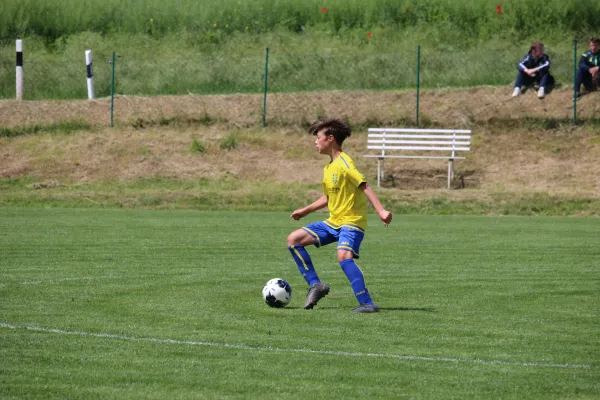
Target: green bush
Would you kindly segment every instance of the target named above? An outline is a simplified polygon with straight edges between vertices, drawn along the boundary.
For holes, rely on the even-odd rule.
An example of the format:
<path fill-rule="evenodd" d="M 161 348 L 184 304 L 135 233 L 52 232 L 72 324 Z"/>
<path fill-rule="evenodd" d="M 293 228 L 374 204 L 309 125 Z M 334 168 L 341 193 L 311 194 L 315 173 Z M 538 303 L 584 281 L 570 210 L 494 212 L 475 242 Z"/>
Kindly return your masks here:
<path fill-rule="evenodd" d="M 0 38 L 9 38 L 20 36 L 37 35 L 51 40 L 81 32 L 94 32 L 104 35 L 111 32 L 140 33 L 156 37 L 183 29 L 207 40 L 219 40 L 220 32 L 227 34 L 234 32 L 266 32 L 281 28 L 298 33 L 313 29 L 343 33 L 356 28 L 372 29 L 386 27 L 394 29 L 419 28 L 444 25 L 461 34 L 463 38 L 512 33 L 524 38 L 536 33 L 561 32 L 567 34 L 597 32 L 600 27 L 600 2 L 593 0 L 419 0 L 366 0 L 359 2 L 348 0 L 305 0 L 301 2 L 294 0 L 258 0 L 250 2 L 241 2 L 237 0 L 182 0 L 166 2 L 162 0 L 95 0 L 83 2 L 70 0 L 4 0 L 0 17 Z"/>
<path fill-rule="evenodd" d="M 205 144 L 204 143 L 199 141 L 195 138 L 194 137 L 190 150 L 192 151 L 190 152 L 199 153 L 205 153 L 207 149 Z"/>
<path fill-rule="evenodd" d="M 220 141 L 219 146 L 221 150 L 232 150 L 236 148 L 238 141 L 237 143 L 237 139 L 234 134 L 230 134 L 230 135 Z"/>

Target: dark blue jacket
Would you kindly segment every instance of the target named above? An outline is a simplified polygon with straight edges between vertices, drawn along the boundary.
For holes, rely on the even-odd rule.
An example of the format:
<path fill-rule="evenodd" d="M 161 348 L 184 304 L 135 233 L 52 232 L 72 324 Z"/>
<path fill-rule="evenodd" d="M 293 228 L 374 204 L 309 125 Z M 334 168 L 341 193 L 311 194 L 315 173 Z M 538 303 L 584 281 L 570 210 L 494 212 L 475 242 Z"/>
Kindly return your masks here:
<path fill-rule="evenodd" d="M 517 64 L 517 68 L 522 71 L 529 69 L 541 67 L 540 71 L 549 69 L 551 65 L 549 55 L 545 54 L 537 59 L 534 59 L 531 55 L 530 51 L 523 59 L 520 63 Z"/>
<path fill-rule="evenodd" d="M 600 66 L 600 52 L 598 53 L 594 53 L 590 50 L 589 50 L 584 53 L 580 59 L 579 64 L 579 68 L 585 71 L 589 70 L 589 68 L 597 66 Z"/>

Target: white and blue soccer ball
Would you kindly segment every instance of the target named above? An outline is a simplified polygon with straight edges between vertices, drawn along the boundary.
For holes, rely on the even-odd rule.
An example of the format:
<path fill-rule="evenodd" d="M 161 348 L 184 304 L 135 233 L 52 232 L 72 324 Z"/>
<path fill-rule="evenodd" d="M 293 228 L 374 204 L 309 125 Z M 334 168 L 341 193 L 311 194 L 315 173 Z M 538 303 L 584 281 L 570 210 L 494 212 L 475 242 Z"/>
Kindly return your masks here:
<path fill-rule="evenodd" d="M 286 280 L 279 278 L 275 278 L 268 281 L 264 286 L 262 292 L 263 298 L 267 305 L 271 307 L 278 308 L 282 308 L 288 305 L 291 300 L 292 296 L 292 289 L 290 284 Z"/>

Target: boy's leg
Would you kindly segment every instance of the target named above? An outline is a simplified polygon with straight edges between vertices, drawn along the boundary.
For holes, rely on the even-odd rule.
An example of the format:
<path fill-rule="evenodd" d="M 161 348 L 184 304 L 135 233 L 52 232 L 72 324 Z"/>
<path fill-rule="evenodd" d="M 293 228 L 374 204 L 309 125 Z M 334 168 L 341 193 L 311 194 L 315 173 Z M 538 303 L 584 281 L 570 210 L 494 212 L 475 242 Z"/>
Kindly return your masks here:
<path fill-rule="evenodd" d="M 591 76 L 591 80 L 592 90 L 597 90 L 600 86 L 600 74 L 598 74 L 594 77 L 595 76 Z"/>
<path fill-rule="evenodd" d="M 313 265 L 312 260 L 305 248 L 308 245 L 314 245 L 317 240 L 302 228 L 290 234 L 288 238 L 288 248 L 296 264 L 299 271 L 307 282 L 309 286 L 319 282 L 320 281 Z"/>
<path fill-rule="evenodd" d="M 579 68 L 576 77 L 576 86 L 577 92 L 579 95 L 580 91 L 581 85 L 582 83 L 587 91 L 589 92 L 593 91 L 593 87 L 592 82 L 591 75 L 588 71 L 581 68 Z"/>
<path fill-rule="evenodd" d="M 366 287 L 363 273 L 352 258 L 350 258 L 340 262 L 341 267 L 350 282 L 353 291 L 356 298 L 360 305 L 366 305 L 375 306 Z"/>
<path fill-rule="evenodd" d="M 524 71 L 518 70 L 518 74 L 515 81 L 514 87 L 517 88 L 521 89 L 524 84 L 525 77 L 528 76 L 523 72 Z"/>
<path fill-rule="evenodd" d="M 321 282 L 315 270 L 310 257 L 305 248 L 308 245 L 314 245 L 317 247 L 331 243 L 336 240 L 337 234 L 320 221 L 309 225 L 290 234 L 288 238 L 288 248 L 300 272 L 305 279 L 309 286 L 305 305 L 304 309 L 312 309 L 320 299 L 326 296 L 330 290 L 328 285 Z"/>
<path fill-rule="evenodd" d="M 523 92 L 524 92 L 526 88 L 532 85 L 535 79 L 528 75 L 524 72 L 520 70 L 519 69 L 515 82 L 513 94 L 513 98 L 519 95 Z"/>
<path fill-rule="evenodd" d="M 592 75 L 588 71 L 584 71 L 583 74 L 583 80 L 584 88 L 585 86 L 587 92 L 591 92 L 594 91 L 594 88 L 592 80 Z"/>
<path fill-rule="evenodd" d="M 553 90 L 556 82 L 554 77 L 548 72 L 546 80 L 546 85 L 545 87 L 547 92 L 549 92 Z"/>
<path fill-rule="evenodd" d="M 524 75 L 526 74 L 520 70 L 519 69 L 515 82 L 512 97 L 516 97 L 520 95 L 521 93 L 521 89 L 523 85 Z"/>
<path fill-rule="evenodd" d="M 544 98 L 546 93 L 547 93 L 546 88 L 548 86 L 548 82 L 550 75 L 548 70 L 542 70 L 544 71 L 539 71 L 535 78 L 538 82 L 539 86 L 538 94 L 538 98 Z"/>
<path fill-rule="evenodd" d="M 535 77 L 532 77 L 522 72 L 523 77 L 522 80 L 522 86 L 526 88 L 527 88 L 533 85 L 535 81 L 534 82 Z"/>
<path fill-rule="evenodd" d="M 582 73 L 583 72 L 581 68 L 578 68 L 576 76 L 576 82 L 575 87 L 576 91 L 576 95 L 579 95 L 580 93 L 580 89 L 582 82 L 583 78 Z"/>
<path fill-rule="evenodd" d="M 341 230 L 340 236 L 338 242 L 338 259 L 340 266 L 350 282 L 353 291 L 357 300 L 361 306 L 354 311 L 365 312 L 373 312 L 378 310 L 371 298 L 365 284 L 363 273 L 355 262 L 353 258 L 359 258 L 360 245 L 364 237 L 364 233 L 362 229 L 344 226 Z M 370 311 L 362 311 L 362 309 L 366 310 Z"/>
<path fill-rule="evenodd" d="M 296 245 L 288 246 L 289 251 L 290 251 L 299 271 L 307 282 L 309 286 L 314 284 L 320 282 L 320 281 L 312 263 L 310 256 L 306 250 L 304 246 Z"/>
<path fill-rule="evenodd" d="M 550 75 L 547 69 L 542 71 L 538 71 L 538 75 L 536 76 L 536 80 L 538 81 L 540 88 L 545 88 L 548 84 L 548 80 Z"/>

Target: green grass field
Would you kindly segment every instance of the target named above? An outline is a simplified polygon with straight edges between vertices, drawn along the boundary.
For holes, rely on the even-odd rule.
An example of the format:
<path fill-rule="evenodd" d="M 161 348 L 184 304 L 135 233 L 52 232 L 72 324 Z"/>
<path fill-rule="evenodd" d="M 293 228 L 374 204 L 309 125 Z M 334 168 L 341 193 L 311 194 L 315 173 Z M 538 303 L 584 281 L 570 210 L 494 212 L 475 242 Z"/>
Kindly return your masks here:
<path fill-rule="evenodd" d="M 600 397 L 598 269 L 600 226 L 595 218 L 412 216 L 397 215 L 389 229 L 378 225 L 372 217 L 359 262 L 372 295 L 383 311 L 375 315 L 357 315 L 350 312 L 356 303 L 346 278 L 335 261 L 335 248 L 309 249 L 322 279 L 332 285 L 332 293 L 310 312 L 302 309 L 306 287 L 285 246 L 286 234 L 302 225 L 289 219 L 287 213 L 0 208 L 0 398 L 303 398 L 596 398 Z M 261 300 L 262 285 L 273 276 L 288 279 L 294 290 L 292 302 L 287 309 L 269 309 Z M 317 214 L 303 222 L 321 219 L 324 214 Z"/>

